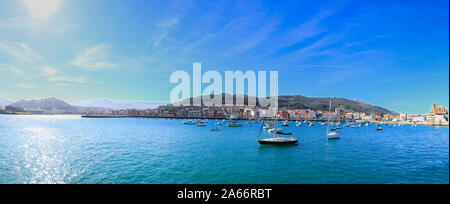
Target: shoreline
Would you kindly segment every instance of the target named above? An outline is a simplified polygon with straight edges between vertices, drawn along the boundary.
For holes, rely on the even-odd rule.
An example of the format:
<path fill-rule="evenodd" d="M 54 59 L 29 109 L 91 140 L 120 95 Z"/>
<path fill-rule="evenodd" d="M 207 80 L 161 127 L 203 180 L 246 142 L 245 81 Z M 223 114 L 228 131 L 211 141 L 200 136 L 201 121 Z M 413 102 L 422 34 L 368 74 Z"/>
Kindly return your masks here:
<path fill-rule="evenodd" d="M 106 118 L 104 119 L 111 118 L 137 118 L 166 119 L 189 120 L 227 120 L 248 121 L 253 121 L 256 119 L 250 118 L 242 118 L 232 119 L 225 117 L 189 117 L 185 116 L 181 117 L 177 116 L 139 116 L 115 115 L 117 116 L 111 115 L 93 115 L 71 114 L 23 114 L 5 113 L 1 113 L 0 115 L 19 116 L 32 116 L 34 115 L 53 116 L 63 115 L 68 116 L 79 116 L 82 118 L 93 118 L 91 119 L 100 118 Z M 350 120 L 329 120 L 332 122 L 350 122 L 365 123 L 384 124 L 411 125 L 426 126 L 445 127 L 449 127 L 449 123 L 421 123 L 403 122 L 381 121 L 372 121 Z M 327 119 L 277 119 L 280 121 L 284 121 L 286 120 L 290 122 L 301 121 L 305 121 L 303 120 L 314 122 L 327 122 Z M 272 118 L 260 118 L 256 120 L 275 120 Z"/>
<path fill-rule="evenodd" d="M 256 119 L 248 118 L 244 118 L 232 119 L 225 117 L 190 117 L 168 116 L 116 116 L 94 115 L 82 115 L 81 118 L 115 118 L 144 118 L 163 119 L 167 119 L 190 120 L 228 120 L 249 121 L 253 121 Z M 449 127 L 449 124 L 445 124 L 423 123 L 401 122 L 378 121 L 370 121 L 350 120 L 330 120 L 332 122 L 351 122 L 368 123 L 389 124 L 412 125 L 426 126 Z M 326 119 L 277 119 L 280 121 L 284 121 L 286 120 L 291 122 L 300 121 L 305 121 L 303 120 L 314 122 L 324 122 L 329 121 Z M 260 118 L 259 120 L 273 120 L 273 118 Z"/>

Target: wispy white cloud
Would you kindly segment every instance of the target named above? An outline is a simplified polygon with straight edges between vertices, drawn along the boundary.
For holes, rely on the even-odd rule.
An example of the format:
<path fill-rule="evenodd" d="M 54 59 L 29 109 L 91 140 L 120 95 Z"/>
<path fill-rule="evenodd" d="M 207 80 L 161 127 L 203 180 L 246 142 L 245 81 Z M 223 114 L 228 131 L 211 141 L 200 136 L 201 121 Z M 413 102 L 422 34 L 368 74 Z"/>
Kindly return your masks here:
<path fill-rule="evenodd" d="M 95 46 L 86 49 L 73 60 L 69 63 L 69 67 L 70 66 L 78 67 L 93 71 L 98 70 L 116 68 L 117 66 L 116 64 L 110 61 L 110 47 L 108 44 L 102 43 Z"/>
<path fill-rule="evenodd" d="M 60 70 L 47 64 L 46 60 L 39 53 L 39 52 L 33 49 L 26 43 L 10 42 L 0 42 L 0 57 L 5 63 L 0 65 L 0 69 L 5 73 L 2 75 L 8 75 L 10 83 L 19 88 L 32 88 L 35 83 L 37 82 L 41 83 L 45 81 L 52 82 L 59 82 L 61 81 L 75 83 L 85 83 L 85 76 L 74 76 L 62 75 Z"/>
<path fill-rule="evenodd" d="M 324 37 L 305 47 L 303 47 L 282 57 L 283 61 L 288 62 L 297 61 L 297 62 L 305 59 L 325 54 L 328 50 L 327 51 L 328 46 L 337 42 L 339 38 L 331 35 L 328 35 Z"/>
<path fill-rule="evenodd" d="M 179 18 L 173 18 L 169 19 L 165 21 L 159 22 L 157 25 L 157 27 L 162 28 L 170 28 L 177 25 L 179 22 L 180 21 Z"/>
<path fill-rule="evenodd" d="M 287 31 L 280 34 L 276 39 L 279 43 L 275 44 L 280 47 L 284 47 L 292 45 L 302 41 L 306 39 L 317 35 L 323 33 L 329 29 L 325 27 L 320 26 L 320 22 L 331 16 L 336 12 L 332 10 L 325 10 L 320 12 L 314 16 L 309 20 Z"/>
<path fill-rule="evenodd" d="M 28 89 L 32 89 L 36 87 L 33 83 L 25 82 L 18 82 L 20 83 L 15 83 L 14 86 L 20 88 Z"/>
<path fill-rule="evenodd" d="M 46 75 L 54 75 L 58 73 L 59 71 L 56 69 L 52 67 L 49 66 L 45 66 L 41 68 L 41 71 Z"/>
<path fill-rule="evenodd" d="M 153 47 L 156 48 L 160 47 L 161 44 L 164 39 L 169 35 L 171 30 L 177 25 L 178 25 L 180 20 L 178 17 L 175 17 L 170 19 L 157 23 L 156 27 L 159 28 L 161 33 L 154 38 L 153 41 Z"/>
<path fill-rule="evenodd" d="M 225 53 L 225 55 L 234 55 L 245 52 L 252 49 L 256 47 L 268 39 L 271 33 L 272 33 L 276 30 L 277 26 L 280 22 L 279 20 L 272 20 L 251 34 L 248 38 L 244 39 L 241 43 L 234 46 L 230 50 Z"/>
<path fill-rule="evenodd" d="M 84 83 L 86 81 L 86 77 L 83 76 L 79 77 L 62 76 L 54 76 L 47 79 L 51 82 L 67 82 L 80 83 Z"/>
<path fill-rule="evenodd" d="M 42 58 L 37 52 L 30 48 L 27 44 L 23 43 L 8 42 L 4 42 L 4 43 L 0 42 L 0 52 L 2 52 L 7 55 L 9 55 L 10 59 L 13 60 L 24 62 L 33 62 L 40 61 L 43 59 Z"/>

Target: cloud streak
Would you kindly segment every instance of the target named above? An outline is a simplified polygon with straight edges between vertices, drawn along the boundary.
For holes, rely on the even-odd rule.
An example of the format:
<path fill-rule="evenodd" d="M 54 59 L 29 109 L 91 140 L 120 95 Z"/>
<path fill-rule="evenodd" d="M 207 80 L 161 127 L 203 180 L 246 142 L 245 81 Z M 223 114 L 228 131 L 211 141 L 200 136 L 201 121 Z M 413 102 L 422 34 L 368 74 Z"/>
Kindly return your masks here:
<path fill-rule="evenodd" d="M 112 69 L 117 67 L 117 65 L 109 60 L 110 56 L 110 50 L 109 52 L 110 47 L 108 44 L 102 43 L 95 46 L 86 49 L 68 64 L 71 66 L 82 68 L 87 70 L 94 71 L 105 69 Z"/>
<path fill-rule="evenodd" d="M 11 42 L 0 42 L 0 58 L 7 63 L 0 65 L 0 69 L 4 71 L 4 75 L 9 75 L 8 82 L 13 83 L 16 87 L 29 89 L 34 84 L 39 84 L 43 82 L 43 80 L 50 82 L 58 82 L 85 83 L 86 77 L 82 76 L 73 76 L 63 75 L 60 70 L 50 65 L 46 62 L 45 58 L 40 55 L 39 52 L 33 49 L 27 43 Z"/>

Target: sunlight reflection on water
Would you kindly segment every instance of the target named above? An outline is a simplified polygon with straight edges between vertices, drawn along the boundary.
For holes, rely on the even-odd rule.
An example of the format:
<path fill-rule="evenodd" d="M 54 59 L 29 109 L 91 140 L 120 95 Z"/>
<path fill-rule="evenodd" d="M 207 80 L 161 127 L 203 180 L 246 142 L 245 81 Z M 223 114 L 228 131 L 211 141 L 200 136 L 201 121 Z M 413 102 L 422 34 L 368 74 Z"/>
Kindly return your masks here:
<path fill-rule="evenodd" d="M 16 170 L 20 173 L 22 171 L 26 172 L 27 178 L 23 178 L 25 183 L 65 183 L 65 179 L 70 172 L 69 169 L 69 164 L 67 161 L 67 152 L 63 150 L 67 140 L 62 136 L 62 132 L 58 129 L 46 127 L 28 127 L 23 129 L 23 133 L 21 137 L 23 137 L 23 164 L 17 166 Z"/>

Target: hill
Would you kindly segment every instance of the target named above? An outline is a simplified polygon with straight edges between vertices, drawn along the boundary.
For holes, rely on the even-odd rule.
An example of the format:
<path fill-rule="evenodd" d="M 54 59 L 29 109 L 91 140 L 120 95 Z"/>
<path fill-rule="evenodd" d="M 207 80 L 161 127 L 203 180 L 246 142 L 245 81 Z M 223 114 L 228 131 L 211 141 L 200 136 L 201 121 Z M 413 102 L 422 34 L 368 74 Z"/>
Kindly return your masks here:
<path fill-rule="evenodd" d="M 13 102 L 5 98 L 0 97 L 0 106 L 7 106 L 13 103 Z"/>
<path fill-rule="evenodd" d="M 19 107 L 25 109 L 41 110 L 46 111 L 70 112 L 74 112 L 78 111 L 78 108 L 71 105 L 59 99 L 53 97 L 51 98 L 36 100 L 29 100 L 31 101 L 21 100 L 19 101 L 11 104 L 10 106 L 15 107 Z"/>
<path fill-rule="evenodd" d="M 358 100 L 352 100 L 344 98 L 332 98 L 328 97 L 322 98 L 307 97 L 299 95 L 282 95 L 278 97 L 279 109 L 310 109 L 316 111 L 329 111 L 329 103 L 331 98 L 332 104 L 332 110 L 338 107 L 343 108 L 347 112 L 360 112 L 370 114 L 391 114 L 396 115 L 397 113 L 386 108 L 381 107 L 368 104 L 362 101 Z M 248 98 L 254 98 L 253 96 L 241 95 L 233 95 L 234 101 L 236 103 L 236 99 L 240 99 L 244 98 L 244 104 L 247 105 L 248 103 Z M 222 94 L 222 104 L 225 104 L 225 94 Z M 184 99 L 185 102 L 188 101 L 192 102 L 194 98 Z M 257 106 L 259 106 L 257 101 Z"/>
<path fill-rule="evenodd" d="M 382 107 L 371 105 L 359 100 L 352 100 L 344 98 L 332 98 L 328 97 L 324 98 L 311 98 L 299 95 L 294 95 L 290 96 L 279 96 L 279 108 L 298 109 L 309 109 L 317 111 L 319 110 L 324 111 L 329 109 L 329 105 L 330 99 L 332 102 L 332 110 L 338 107 L 342 108 L 348 112 L 361 112 L 371 114 L 376 114 L 380 113 L 385 114 L 392 114 L 396 115 L 397 113 Z"/>

